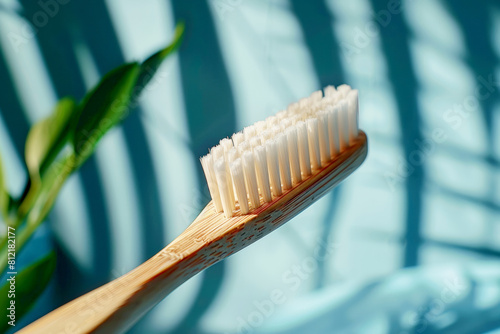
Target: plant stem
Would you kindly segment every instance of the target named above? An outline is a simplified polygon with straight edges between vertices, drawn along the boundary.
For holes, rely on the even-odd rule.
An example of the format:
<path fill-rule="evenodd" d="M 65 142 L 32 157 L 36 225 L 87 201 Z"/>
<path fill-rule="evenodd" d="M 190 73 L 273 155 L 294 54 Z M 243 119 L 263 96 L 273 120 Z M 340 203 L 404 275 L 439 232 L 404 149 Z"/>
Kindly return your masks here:
<path fill-rule="evenodd" d="M 67 178 L 71 173 L 66 174 L 61 174 L 57 179 L 52 188 L 46 194 L 42 200 L 43 204 L 40 205 L 40 209 L 38 212 L 38 206 L 33 209 L 28 216 L 25 228 L 21 230 L 17 237 L 16 244 L 16 249 L 21 249 L 29 239 L 33 233 L 39 226 L 44 220 L 50 211 L 53 205 L 62 186 Z"/>
<path fill-rule="evenodd" d="M 75 171 L 75 162 L 74 155 L 72 154 L 63 159 L 59 164 L 55 165 L 44 181 L 45 185 L 36 197 L 31 209 L 28 214 L 24 228 L 19 231 L 16 235 L 16 252 L 20 251 L 46 217 L 50 211 L 58 194 L 67 178 Z M 4 272 L 7 265 L 7 235 L 4 242 L 2 238 L 0 252 L 0 273 Z M 18 215 L 18 220 L 14 222 L 14 226 L 19 226 L 25 218 Z"/>

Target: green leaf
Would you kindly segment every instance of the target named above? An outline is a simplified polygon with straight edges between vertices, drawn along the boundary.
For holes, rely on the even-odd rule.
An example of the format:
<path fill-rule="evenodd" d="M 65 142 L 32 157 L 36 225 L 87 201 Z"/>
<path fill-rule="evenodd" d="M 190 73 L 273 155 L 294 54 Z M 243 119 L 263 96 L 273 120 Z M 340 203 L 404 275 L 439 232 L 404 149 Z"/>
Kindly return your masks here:
<path fill-rule="evenodd" d="M 58 102 L 52 115 L 51 116 L 36 123 L 30 130 L 27 137 L 25 148 L 25 159 L 31 179 L 36 182 L 59 153 L 62 148 L 65 144 L 70 133 L 71 121 L 72 117 L 76 112 L 76 106 L 75 101 L 71 98 L 63 98 Z"/>
<path fill-rule="evenodd" d="M 2 160 L 0 155 L 0 211 L 5 220 L 8 215 L 10 198 L 10 196 L 6 187 L 4 173 Z"/>
<path fill-rule="evenodd" d="M 184 30 L 184 23 L 180 22 L 176 27 L 173 41 L 170 45 L 154 54 L 141 64 L 135 63 L 126 64 L 108 73 L 92 91 L 88 93 L 81 104 L 81 114 L 76 126 L 73 143 L 78 166 L 82 163 L 92 154 L 99 139 L 112 127 L 127 116 L 128 109 L 134 105 L 140 94 L 153 77 L 164 59 L 178 48 L 181 42 Z"/>
<path fill-rule="evenodd" d="M 184 24 L 182 21 L 177 24 L 174 32 L 174 36 L 173 40 L 170 45 L 159 51 L 154 54 L 144 61 L 141 66 L 141 70 L 136 86 L 136 95 L 137 97 L 148 84 L 154 76 L 162 63 L 168 56 L 178 49 L 182 41 L 185 28 Z"/>
<path fill-rule="evenodd" d="M 119 67 L 106 74 L 103 78 L 93 90 L 87 94 L 81 104 L 81 112 L 80 117 L 76 125 L 73 142 L 75 154 L 79 165 L 85 161 L 92 153 L 99 139 L 112 127 L 127 115 L 128 108 L 139 73 L 140 67 L 138 63 L 129 63 Z"/>
<path fill-rule="evenodd" d="M 14 297 L 12 294 L 10 280 L 0 289 L 0 306 L 4 314 L 0 323 L 0 331 L 3 332 L 12 327 L 7 323 L 12 320 L 9 317 L 11 311 L 7 309 L 11 306 L 11 301 L 15 301 L 15 324 L 17 325 L 22 316 L 26 314 L 33 306 L 38 298 L 46 288 L 54 271 L 56 263 L 56 257 L 54 251 L 40 260 L 27 267 L 15 276 Z M 13 277 L 10 274 L 7 278 Z"/>

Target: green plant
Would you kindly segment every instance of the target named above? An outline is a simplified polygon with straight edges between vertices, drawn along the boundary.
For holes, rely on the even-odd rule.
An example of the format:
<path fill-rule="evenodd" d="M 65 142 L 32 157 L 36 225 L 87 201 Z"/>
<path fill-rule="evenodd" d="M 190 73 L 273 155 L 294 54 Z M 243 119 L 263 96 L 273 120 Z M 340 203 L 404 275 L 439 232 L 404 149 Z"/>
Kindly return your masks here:
<path fill-rule="evenodd" d="M 41 259 L 33 263 L 27 267 L 15 277 L 15 296 L 8 296 L 12 293 L 10 290 L 10 280 L 0 290 L 0 305 L 3 311 L 3 320 L 0 324 L 0 331 L 5 332 L 11 326 L 9 322 L 19 319 L 28 312 L 35 303 L 36 299 L 42 294 L 50 280 L 55 268 L 56 262 L 56 257 L 53 251 Z M 9 308 L 11 300 L 15 300 L 15 317 L 9 318 L 10 312 Z"/>
<path fill-rule="evenodd" d="M 73 173 L 92 155 L 99 140 L 107 131 L 124 119 L 144 88 L 150 81 L 165 58 L 177 49 L 181 43 L 185 24 L 179 23 L 176 28 L 174 38 L 170 45 L 154 54 L 142 63 L 134 62 L 125 64 L 107 73 L 97 85 L 78 104 L 72 97 L 65 97 L 58 102 L 51 116 L 33 125 L 28 134 L 25 147 L 25 161 L 29 176 L 28 181 L 22 196 L 15 199 L 8 193 L 4 180 L 4 172 L 0 157 L 0 211 L 10 231 L 15 229 L 15 248 L 18 253 L 49 213 L 60 190 L 67 179 Z M 17 290 L 31 285 L 33 278 L 25 272 L 39 272 L 38 275 L 50 277 L 54 266 L 42 266 L 34 264 L 23 271 L 16 277 Z M 7 234 L 0 239 L 0 272 L 4 273 L 8 263 L 7 259 L 9 239 Z M 32 293 L 33 300 L 23 298 L 27 310 L 39 293 Z M 7 294 L 1 293 L 0 302 L 8 303 Z M 41 288 L 40 293 L 48 282 L 48 278 Z M 48 261 L 46 257 L 40 263 Z M 7 283 L 2 289 L 6 289 Z"/>

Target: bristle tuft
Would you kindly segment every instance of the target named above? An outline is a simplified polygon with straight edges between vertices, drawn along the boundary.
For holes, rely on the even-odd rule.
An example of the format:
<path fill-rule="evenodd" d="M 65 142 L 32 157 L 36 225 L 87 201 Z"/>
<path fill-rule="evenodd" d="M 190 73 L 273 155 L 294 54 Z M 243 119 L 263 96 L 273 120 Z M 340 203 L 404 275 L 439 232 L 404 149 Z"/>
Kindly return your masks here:
<path fill-rule="evenodd" d="M 226 217 L 231 217 L 233 214 L 233 203 L 229 191 L 228 175 L 226 172 L 226 164 L 223 158 L 219 158 L 215 163 L 214 167 L 218 186 L 219 186 L 220 196 L 222 203 L 223 210 Z"/>
<path fill-rule="evenodd" d="M 245 214 L 249 212 L 249 208 L 248 204 L 247 193 L 245 182 L 244 173 L 242 163 L 240 158 L 238 158 L 231 164 L 230 169 L 236 195 L 239 205 L 241 214 Z"/>
<path fill-rule="evenodd" d="M 200 159 L 216 212 L 224 212 L 225 217 L 231 217 L 236 214 L 246 214 L 266 203 L 271 202 L 326 166 L 347 148 L 355 143 L 359 135 L 358 122 L 359 105 L 358 98 L 358 91 L 347 85 L 341 85 L 336 88 L 331 85 L 314 92 L 309 96 L 290 104 L 285 110 L 247 127 L 228 138 L 222 139 L 218 145 L 210 149 L 210 153 Z"/>
<path fill-rule="evenodd" d="M 265 146 L 257 146 L 254 150 L 254 155 L 255 162 L 256 172 L 260 193 L 263 198 L 264 202 L 269 202 L 272 200 L 268 170 L 266 151 Z"/>
<path fill-rule="evenodd" d="M 307 127 L 309 146 L 309 150 L 312 169 L 319 169 L 321 166 L 320 154 L 319 149 L 319 142 L 318 125 L 318 121 L 315 117 L 310 119 L 308 119 L 306 123 Z"/>
<path fill-rule="evenodd" d="M 257 179 L 255 169 L 255 164 L 254 160 L 253 153 L 249 151 L 245 151 L 242 156 L 243 167 L 247 188 L 251 207 L 254 209 L 258 208 L 260 205 L 260 200 L 259 196 Z"/>

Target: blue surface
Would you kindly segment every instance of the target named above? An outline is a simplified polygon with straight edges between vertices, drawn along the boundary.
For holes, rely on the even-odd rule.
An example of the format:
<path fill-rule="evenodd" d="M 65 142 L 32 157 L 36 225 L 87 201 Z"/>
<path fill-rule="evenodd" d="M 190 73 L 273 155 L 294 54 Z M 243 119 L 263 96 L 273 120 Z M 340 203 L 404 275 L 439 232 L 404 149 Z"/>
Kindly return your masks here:
<path fill-rule="evenodd" d="M 56 100 L 68 94 L 80 99 L 102 74 L 128 60 L 142 60 L 171 40 L 175 21 L 182 19 L 186 22 L 186 36 L 178 53 L 166 62 L 130 117 L 103 139 L 96 153 L 64 188 L 49 219 L 21 255 L 25 264 L 52 248 L 58 252 L 58 267 L 53 283 L 24 323 L 31 321 L 59 305 L 130 270 L 175 238 L 210 200 L 198 159 L 219 139 L 268 116 L 325 85 L 347 83 L 360 90 L 360 127 L 369 135 L 369 155 L 363 166 L 337 189 L 275 233 L 190 280 L 161 303 L 129 332 L 143 333 L 495 333 L 500 327 L 500 94 L 500 4 L 496 1 L 403 1 L 401 7 L 394 1 L 364 0 L 340 1 L 248 1 L 240 0 L 152 1 L 117 0 L 68 2 L 51 15 L 36 1 L 0 0 L 0 150 L 7 171 L 9 189 L 19 195 L 27 178 L 23 163 L 24 140 L 31 124 L 48 115 Z M 41 12 L 48 14 L 46 25 L 32 21 Z"/>

